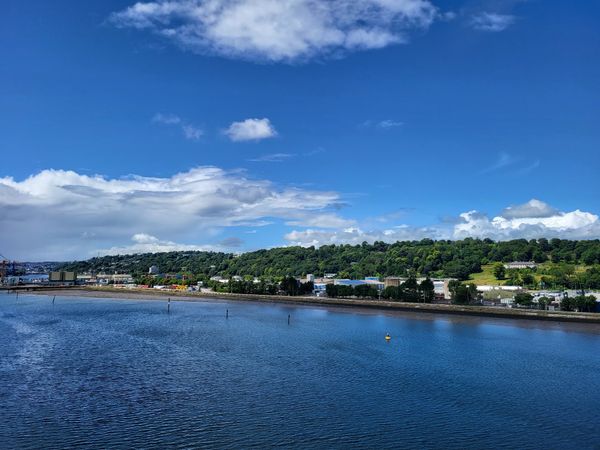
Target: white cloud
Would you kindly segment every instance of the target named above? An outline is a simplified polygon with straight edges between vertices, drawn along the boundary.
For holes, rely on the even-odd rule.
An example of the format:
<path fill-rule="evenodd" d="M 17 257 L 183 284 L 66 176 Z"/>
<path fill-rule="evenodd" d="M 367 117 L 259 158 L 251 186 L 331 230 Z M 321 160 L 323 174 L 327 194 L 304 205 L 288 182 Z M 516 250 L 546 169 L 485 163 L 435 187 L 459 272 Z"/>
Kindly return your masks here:
<path fill-rule="evenodd" d="M 365 242 L 372 243 L 376 241 L 392 242 L 427 238 L 438 239 L 442 239 L 446 238 L 444 231 L 435 227 L 421 227 L 399 226 L 390 229 L 365 231 L 357 227 L 350 227 L 339 230 L 307 229 L 308 230 L 295 230 L 285 235 L 285 238 L 290 245 L 311 246 L 317 246 L 335 244 L 347 244 L 356 245 Z"/>
<path fill-rule="evenodd" d="M 530 173 L 539 167 L 541 163 L 539 159 L 537 159 L 528 164 L 522 159 L 514 156 L 506 152 L 501 152 L 494 163 L 480 171 L 479 174 L 482 175 L 510 168 L 510 172 L 514 175 L 523 176 Z"/>
<path fill-rule="evenodd" d="M 237 237 L 228 237 L 219 242 L 219 245 L 225 248 L 236 248 L 240 247 L 244 244 L 243 240 Z"/>
<path fill-rule="evenodd" d="M 487 216 L 475 211 L 466 212 L 460 215 L 464 222 L 455 225 L 453 237 L 457 239 L 468 237 L 487 237 L 497 240 L 504 240 L 522 238 L 530 239 L 544 237 L 556 237 L 572 239 L 588 239 L 600 237 L 600 224 L 598 216 L 592 213 L 577 210 L 569 212 L 557 212 L 553 215 L 544 217 L 520 217 L 508 218 L 497 216 L 490 220 Z"/>
<path fill-rule="evenodd" d="M 182 126 L 182 130 L 185 137 L 190 140 L 199 140 L 202 136 L 204 134 L 202 129 L 192 125 L 186 124 Z"/>
<path fill-rule="evenodd" d="M 491 219 L 485 214 L 475 211 L 471 211 L 460 214 L 458 221 L 450 226 L 446 223 L 423 227 L 403 225 L 382 230 L 364 230 L 356 226 L 327 231 L 324 227 L 295 230 L 284 236 L 290 245 L 317 246 L 328 244 L 359 244 L 365 241 L 371 243 L 375 241 L 394 242 L 398 240 L 414 240 L 426 238 L 439 239 L 488 238 L 496 240 L 505 240 L 523 238 L 531 239 L 544 237 L 549 238 L 556 237 L 570 239 L 600 239 L 600 220 L 597 214 L 581 211 L 561 212 L 538 200 L 533 199 L 524 205 L 512 206 L 505 209 L 502 214 Z"/>
<path fill-rule="evenodd" d="M 530 164 L 525 166 L 522 166 L 518 169 L 516 173 L 519 175 L 526 175 L 538 168 L 540 167 L 541 163 L 542 162 L 539 159 L 535 160 Z"/>
<path fill-rule="evenodd" d="M 472 16 L 470 24 L 473 28 L 480 31 L 495 32 L 499 32 L 504 30 L 513 24 L 516 20 L 515 16 L 511 15 L 502 14 L 486 12 L 483 12 Z"/>
<path fill-rule="evenodd" d="M 165 178 L 134 176 L 124 178 L 110 178 L 98 175 L 88 176 L 71 171 L 55 170 L 44 170 L 21 181 L 8 177 L 0 179 L 0 247 L 5 255 L 19 259 L 36 259 L 40 260 L 88 257 L 101 249 L 113 249 L 123 245 L 130 246 L 130 236 L 137 235 L 133 245 L 159 245 L 165 248 L 176 242 L 188 242 L 199 245 L 212 242 L 224 228 L 236 226 L 261 227 L 276 219 L 285 221 L 306 219 L 324 214 L 341 201 L 338 193 L 277 186 L 267 180 L 257 180 L 246 177 L 242 172 L 230 172 L 214 167 L 199 167 Z M 161 241 L 156 242 L 144 235 L 160 237 Z"/>
<path fill-rule="evenodd" d="M 256 119 L 258 118 L 251 118 L 238 122 L 234 122 L 225 130 L 225 134 L 234 142 L 254 140 L 255 141 L 273 137 L 278 134 L 268 118 Z"/>
<path fill-rule="evenodd" d="M 372 120 L 367 120 L 359 125 L 359 127 L 364 128 L 378 128 L 384 130 L 403 126 L 404 122 L 399 121 L 392 119 L 386 119 L 378 121 Z"/>
<path fill-rule="evenodd" d="M 272 154 L 268 154 L 260 156 L 256 158 L 249 159 L 248 161 L 255 162 L 283 162 L 287 160 L 296 156 L 295 154 L 283 153 L 276 153 Z"/>
<path fill-rule="evenodd" d="M 378 127 L 384 129 L 399 127 L 403 125 L 404 123 L 402 122 L 389 119 L 387 119 L 382 121 L 377 124 Z"/>
<path fill-rule="evenodd" d="M 178 116 L 173 114 L 156 113 L 152 119 L 152 122 L 171 126 L 175 125 L 179 126 L 183 134 L 186 139 L 191 140 L 197 141 L 203 136 L 204 132 L 201 128 L 186 122 Z"/>
<path fill-rule="evenodd" d="M 354 220 L 345 219 L 335 214 L 329 213 L 325 214 L 312 214 L 308 215 L 304 214 L 294 220 L 286 222 L 286 225 L 310 227 L 331 228 L 336 228 L 349 227 L 355 225 L 356 221 Z"/>
<path fill-rule="evenodd" d="M 532 199 L 529 201 L 520 205 L 512 205 L 504 209 L 500 215 L 502 217 L 509 219 L 534 218 L 543 218 L 555 216 L 560 212 L 546 203 L 536 199 Z"/>
<path fill-rule="evenodd" d="M 170 241 L 164 241 L 150 235 L 143 233 L 134 234 L 131 239 L 132 243 L 128 245 L 118 246 L 98 250 L 97 254 L 104 255 L 117 255 L 130 254 L 153 253 L 180 251 L 223 251 L 224 249 L 218 246 L 203 245 L 203 246 L 198 245 L 180 244 Z"/>
<path fill-rule="evenodd" d="M 172 114 L 168 114 L 156 113 L 153 118 L 152 121 L 158 123 L 160 123 L 168 125 L 172 125 L 181 123 L 181 118 L 177 116 Z"/>
<path fill-rule="evenodd" d="M 495 163 L 488 167 L 483 169 L 479 174 L 485 174 L 499 170 L 511 165 L 519 161 L 515 157 L 505 152 L 501 152 L 498 157 Z"/>
<path fill-rule="evenodd" d="M 149 2 L 139 2 L 123 10 L 112 14 L 109 20 L 117 26 L 148 30 L 175 42 L 185 49 L 198 53 L 216 54 L 234 58 L 279 62 L 292 62 L 322 56 L 330 56 L 350 51 L 379 48 L 407 41 L 407 31 L 412 28 L 427 29 L 440 14 L 430 1 L 426 0 L 158 0 Z"/>

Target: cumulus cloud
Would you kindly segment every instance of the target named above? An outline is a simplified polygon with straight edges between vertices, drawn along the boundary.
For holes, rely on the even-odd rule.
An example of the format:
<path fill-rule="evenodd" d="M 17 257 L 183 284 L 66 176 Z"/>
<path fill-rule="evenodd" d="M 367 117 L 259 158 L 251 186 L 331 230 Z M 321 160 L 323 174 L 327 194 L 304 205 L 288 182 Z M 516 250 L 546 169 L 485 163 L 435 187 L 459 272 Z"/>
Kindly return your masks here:
<path fill-rule="evenodd" d="M 169 252 L 176 251 L 221 251 L 225 249 L 218 246 L 181 244 L 174 242 L 161 240 L 154 236 L 143 233 L 139 233 L 132 236 L 130 245 L 116 246 L 98 250 L 97 254 L 108 255 L 116 255 L 133 254 Z"/>
<path fill-rule="evenodd" d="M 543 218 L 555 216 L 559 214 L 559 211 L 546 203 L 536 199 L 533 199 L 521 205 L 512 205 L 504 209 L 500 215 L 502 217 L 506 219 L 539 218 Z"/>
<path fill-rule="evenodd" d="M 158 0 L 147 2 L 139 2 L 121 11 L 113 13 L 108 20 L 118 27 L 152 31 L 156 34 L 173 41 L 185 49 L 201 54 L 216 54 L 233 58 L 278 62 L 291 62 L 311 59 L 315 57 L 337 55 L 351 51 L 380 48 L 407 41 L 407 32 L 411 29 L 427 29 L 441 13 L 427 0 L 185 0 Z"/>
<path fill-rule="evenodd" d="M 220 245 L 226 248 L 236 248 L 240 247 L 244 244 L 243 240 L 237 237 L 228 237 L 219 242 L 219 246 Z"/>
<path fill-rule="evenodd" d="M 470 24 L 473 28 L 480 31 L 493 32 L 499 32 L 504 30 L 513 24 L 516 20 L 515 16 L 511 15 L 487 12 L 483 12 L 472 16 Z"/>
<path fill-rule="evenodd" d="M 443 230 L 435 227 L 412 227 L 404 225 L 383 230 L 374 230 L 366 231 L 356 227 L 350 227 L 339 230 L 310 229 L 304 230 L 295 230 L 285 235 L 285 239 L 292 245 L 309 246 L 317 246 L 335 244 L 347 244 L 356 245 L 365 242 L 372 243 L 376 241 L 390 242 L 428 238 L 437 239 L 444 239 L 447 235 Z"/>
<path fill-rule="evenodd" d="M 100 249 L 112 249 L 116 246 L 158 246 L 169 249 L 176 242 L 189 242 L 199 245 L 213 241 L 224 228 L 235 226 L 261 227 L 276 219 L 307 224 L 311 216 L 325 214 L 341 201 L 338 193 L 277 186 L 269 181 L 252 179 L 237 171 L 229 172 L 216 167 L 198 167 L 188 171 L 164 178 L 133 176 L 122 178 L 83 175 L 73 171 L 55 170 L 44 170 L 21 181 L 8 177 L 0 178 L 0 246 L 5 254 L 14 258 L 43 260 L 87 257 L 94 254 Z M 157 236 L 163 241 L 154 241 L 143 236 Z M 132 245 L 130 240 L 133 235 L 137 235 Z"/>
<path fill-rule="evenodd" d="M 600 221 L 598 215 L 578 210 L 567 212 L 562 212 L 538 200 L 533 199 L 523 205 L 511 206 L 503 210 L 501 214 L 491 219 L 485 214 L 474 210 L 462 213 L 455 222 L 447 220 L 433 226 L 419 227 L 403 225 L 382 230 L 364 230 L 358 227 L 349 227 L 336 230 L 328 230 L 323 227 L 294 230 L 284 236 L 290 245 L 317 246 L 328 244 L 358 244 L 364 241 L 371 243 L 375 241 L 394 242 L 400 240 L 416 240 L 425 238 L 440 239 L 489 238 L 496 240 L 505 240 L 521 238 L 533 239 L 542 237 L 551 238 L 555 237 L 571 239 L 593 239 L 600 238 Z"/>
<path fill-rule="evenodd" d="M 204 132 L 201 128 L 186 122 L 178 116 L 173 114 L 156 113 L 152 119 L 153 122 L 165 125 L 173 126 L 177 126 L 181 129 L 182 133 L 186 139 L 196 141 L 200 139 L 204 133 Z"/>
<path fill-rule="evenodd" d="M 541 217 L 518 217 L 508 218 L 501 216 L 497 216 L 492 219 L 475 211 L 465 212 L 460 215 L 464 222 L 455 225 L 453 237 L 457 239 L 468 237 L 478 237 L 483 238 L 487 237 L 498 240 L 504 240 L 522 238 L 530 239 L 544 237 L 548 238 L 555 237 L 574 239 L 587 239 L 600 237 L 600 224 L 598 216 L 592 213 L 576 210 L 569 212 L 557 212 L 549 216 Z"/>
<path fill-rule="evenodd" d="M 247 141 L 255 141 L 273 137 L 278 134 L 268 118 L 256 119 L 258 118 L 251 118 L 238 122 L 234 122 L 225 130 L 225 134 L 234 142 Z"/>

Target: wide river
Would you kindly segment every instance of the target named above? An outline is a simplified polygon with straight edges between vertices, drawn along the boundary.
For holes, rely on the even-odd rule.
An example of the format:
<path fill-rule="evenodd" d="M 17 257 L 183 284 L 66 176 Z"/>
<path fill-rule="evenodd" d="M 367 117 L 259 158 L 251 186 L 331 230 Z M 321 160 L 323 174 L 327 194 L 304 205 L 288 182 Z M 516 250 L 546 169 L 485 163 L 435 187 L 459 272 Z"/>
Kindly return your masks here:
<path fill-rule="evenodd" d="M 220 301 L 172 302 L 168 314 L 166 301 L 151 301 L 57 297 L 54 305 L 50 296 L 0 295 L 0 448 L 270 448 L 482 448 L 600 449 L 600 326 L 408 314 L 301 306 Z M 387 332 L 393 337 L 389 343 L 383 338 Z"/>

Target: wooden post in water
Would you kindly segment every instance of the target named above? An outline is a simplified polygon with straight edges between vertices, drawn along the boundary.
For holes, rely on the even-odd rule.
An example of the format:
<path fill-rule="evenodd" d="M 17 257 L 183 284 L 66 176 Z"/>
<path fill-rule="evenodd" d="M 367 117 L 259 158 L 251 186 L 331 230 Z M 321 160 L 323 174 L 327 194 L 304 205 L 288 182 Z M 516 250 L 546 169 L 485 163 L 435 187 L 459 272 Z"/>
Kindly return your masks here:
<path fill-rule="evenodd" d="M 288 314 L 288 325 L 290 325 L 290 322 L 291 314 Z"/>
<path fill-rule="evenodd" d="M 171 301 L 169 296 L 168 301 L 168 314 L 170 314 L 170 303 Z"/>
<path fill-rule="evenodd" d="M 56 296 L 53 296 L 52 304 L 54 305 Z"/>
<path fill-rule="evenodd" d="M 228 308 L 226 311 L 226 319 L 228 319 Z"/>

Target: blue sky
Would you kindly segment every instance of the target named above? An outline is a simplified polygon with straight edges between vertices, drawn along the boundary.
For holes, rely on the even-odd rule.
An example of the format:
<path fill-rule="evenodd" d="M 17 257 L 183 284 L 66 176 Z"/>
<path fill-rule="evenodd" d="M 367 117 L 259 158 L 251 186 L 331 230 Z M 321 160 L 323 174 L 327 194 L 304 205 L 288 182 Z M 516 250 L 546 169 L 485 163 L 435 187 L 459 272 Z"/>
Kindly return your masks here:
<path fill-rule="evenodd" d="M 0 254 L 25 260 L 82 258 L 101 253 L 197 248 L 236 251 L 290 244 L 303 245 L 422 238 L 491 237 L 495 239 L 547 236 L 598 238 L 600 143 L 600 5 L 595 2 L 536 1 L 338 0 L 231 0 L 151 2 L 113 1 L 9 1 L 0 20 L 1 57 L 0 84 L 0 201 L 2 205 Z"/>

